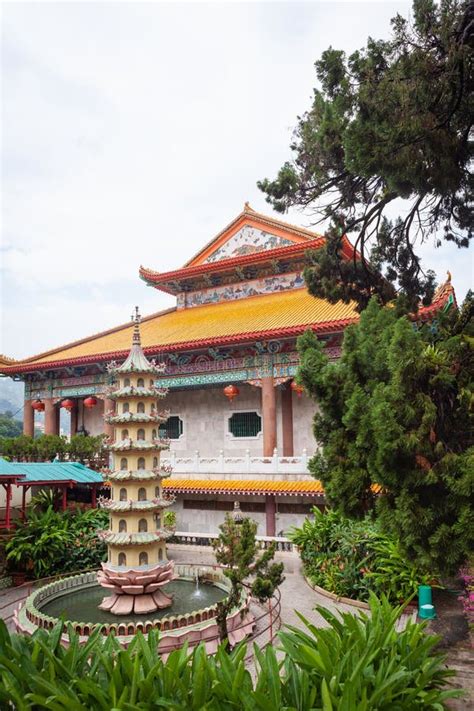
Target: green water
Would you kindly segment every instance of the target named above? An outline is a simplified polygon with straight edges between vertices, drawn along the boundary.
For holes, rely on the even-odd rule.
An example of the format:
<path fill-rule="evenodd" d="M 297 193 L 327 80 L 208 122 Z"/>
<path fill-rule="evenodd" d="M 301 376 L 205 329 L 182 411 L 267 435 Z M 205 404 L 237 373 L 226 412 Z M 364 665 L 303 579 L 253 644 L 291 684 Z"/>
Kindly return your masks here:
<path fill-rule="evenodd" d="M 134 614 L 118 616 L 106 611 L 101 610 L 97 607 L 107 595 L 107 590 L 97 585 L 76 591 L 69 592 L 65 595 L 49 601 L 39 608 L 44 613 L 55 618 L 63 617 L 67 620 L 86 623 L 120 623 L 135 622 L 178 615 L 205 608 L 224 598 L 226 594 L 225 591 L 211 584 L 200 583 L 198 592 L 194 582 L 182 580 L 174 580 L 162 589 L 168 595 L 173 596 L 173 604 L 169 607 L 151 614 L 139 615 Z"/>

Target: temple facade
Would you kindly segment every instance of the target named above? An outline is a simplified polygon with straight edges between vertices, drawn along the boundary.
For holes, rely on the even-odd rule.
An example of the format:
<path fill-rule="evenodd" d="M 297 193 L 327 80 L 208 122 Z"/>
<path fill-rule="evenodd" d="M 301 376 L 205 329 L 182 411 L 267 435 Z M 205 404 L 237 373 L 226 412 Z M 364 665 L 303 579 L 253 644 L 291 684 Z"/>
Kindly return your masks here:
<path fill-rule="evenodd" d="M 177 497 L 178 531 L 213 532 L 237 498 L 243 510 L 259 522 L 259 534 L 272 536 L 301 521 L 314 503 L 323 503 L 323 491 L 307 472 L 307 462 L 317 446 L 312 433 L 312 420 L 316 406 L 293 381 L 299 363 L 295 340 L 309 327 L 320 337 L 331 359 L 339 356 L 344 329 L 359 319 L 353 304 L 331 304 L 308 294 L 302 276 L 308 250 L 317 250 L 325 243 L 322 236 L 256 212 L 246 203 L 242 212 L 187 263 L 174 271 L 160 272 L 141 266 L 138 275 L 147 285 L 175 296 L 175 307 L 142 318 L 141 335 L 144 354 L 163 364 L 163 372 L 156 375 L 155 386 L 168 391 L 164 404 L 170 415 L 159 427 L 159 434 L 171 440 L 165 459 L 173 470 L 172 480 L 166 483 Z M 109 393 L 110 377 L 105 365 L 112 359 L 122 363 L 127 357 L 134 324 L 128 323 L 22 361 L 0 360 L 0 372 L 25 380 L 24 432 L 33 435 L 35 408 L 45 409 L 45 433 L 58 433 L 60 409 L 66 400 L 71 414 L 71 432 L 104 433 L 113 438 L 113 423 L 103 414 L 112 412 L 115 404 Z M 430 309 L 440 308 L 455 298 L 451 287 L 444 286 Z M 346 238 L 341 245 L 344 258 L 353 259 L 353 248 Z"/>

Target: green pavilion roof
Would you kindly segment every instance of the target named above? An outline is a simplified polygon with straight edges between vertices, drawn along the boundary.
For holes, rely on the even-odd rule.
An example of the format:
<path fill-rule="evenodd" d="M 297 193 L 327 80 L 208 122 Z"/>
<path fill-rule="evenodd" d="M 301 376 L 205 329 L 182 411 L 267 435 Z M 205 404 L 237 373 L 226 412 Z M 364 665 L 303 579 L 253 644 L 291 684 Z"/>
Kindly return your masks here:
<path fill-rule="evenodd" d="M 17 476 L 20 484 L 29 484 L 71 482 L 90 484 L 103 482 L 103 477 L 100 473 L 93 470 L 78 462 L 46 462 L 42 463 L 18 462 L 10 462 L 0 457 L 0 480 L 4 477 L 12 478 Z"/>

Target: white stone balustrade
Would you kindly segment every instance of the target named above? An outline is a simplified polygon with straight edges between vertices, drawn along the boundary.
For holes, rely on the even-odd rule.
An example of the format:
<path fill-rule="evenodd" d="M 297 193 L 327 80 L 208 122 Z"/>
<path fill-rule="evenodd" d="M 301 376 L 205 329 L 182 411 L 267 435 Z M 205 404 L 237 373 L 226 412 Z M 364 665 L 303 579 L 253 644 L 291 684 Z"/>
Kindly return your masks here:
<path fill-rule="evenodd" d="M 275 448 L 273 457 L 253 456 L 248 449 L 243 456 L 227 456 L 222 449 L 216 456 L 203 456 L 197 451 L 191 456 L 183 456 L 178 452 L 172 450 L 161 456 L 161 463 L 171 465 L 173 479 L 185 478 L 202 479 L 232 479 L 237 477 L 243 479 L 298 480 L 312 479 L 308 470 L 308 453 L 304 449 L 301 456 L 279 456 Z"/>

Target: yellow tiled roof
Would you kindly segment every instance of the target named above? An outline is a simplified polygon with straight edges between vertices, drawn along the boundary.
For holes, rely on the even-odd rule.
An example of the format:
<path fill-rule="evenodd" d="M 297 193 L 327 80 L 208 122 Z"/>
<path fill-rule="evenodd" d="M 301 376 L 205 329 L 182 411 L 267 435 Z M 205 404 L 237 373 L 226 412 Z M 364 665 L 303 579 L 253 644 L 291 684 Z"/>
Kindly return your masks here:
<path fill-rule="evenodd" d="M 324 492 L 321 484 L 319 480 L 289 481 L 257 480 L 212 480 L 170 479 L 163 482 L 163 487 L 168 490 L 178 493 L 182 492 L 193 493 L 239 493 L 243 494 L 262 493 L 272 493 L 285 495 L 322 495 Z"/>
<path fill-rule="evenodd" d="M 190 348 L 199 345 L 238 342 L 239 337 L 250 339 L 264 336 L 292 334 L 311 325 L 316 329 L 332 331 L 338 326 L 344 328 L 347 323 L 359 319 L 354 306 L 340 303 L 332 305 L 322 299 L 314 298 L 304 289 L 298 289 L 179 310 L 173 309 L 155 314 L 143 319 L 140 327 L 142 347 L 157 350 L 177 350 L 184 346 Z M 24 371 L 27 366 L 45 365 L 61 361 L 91 361 L 91 356 L 104 356 L 119 357 L 129 351 L 132 338 L 133 324 L 127 324 L 111 330 L 22 361 L 16 361 L 1 371 L 16 371 L 20 365 Z"/>

